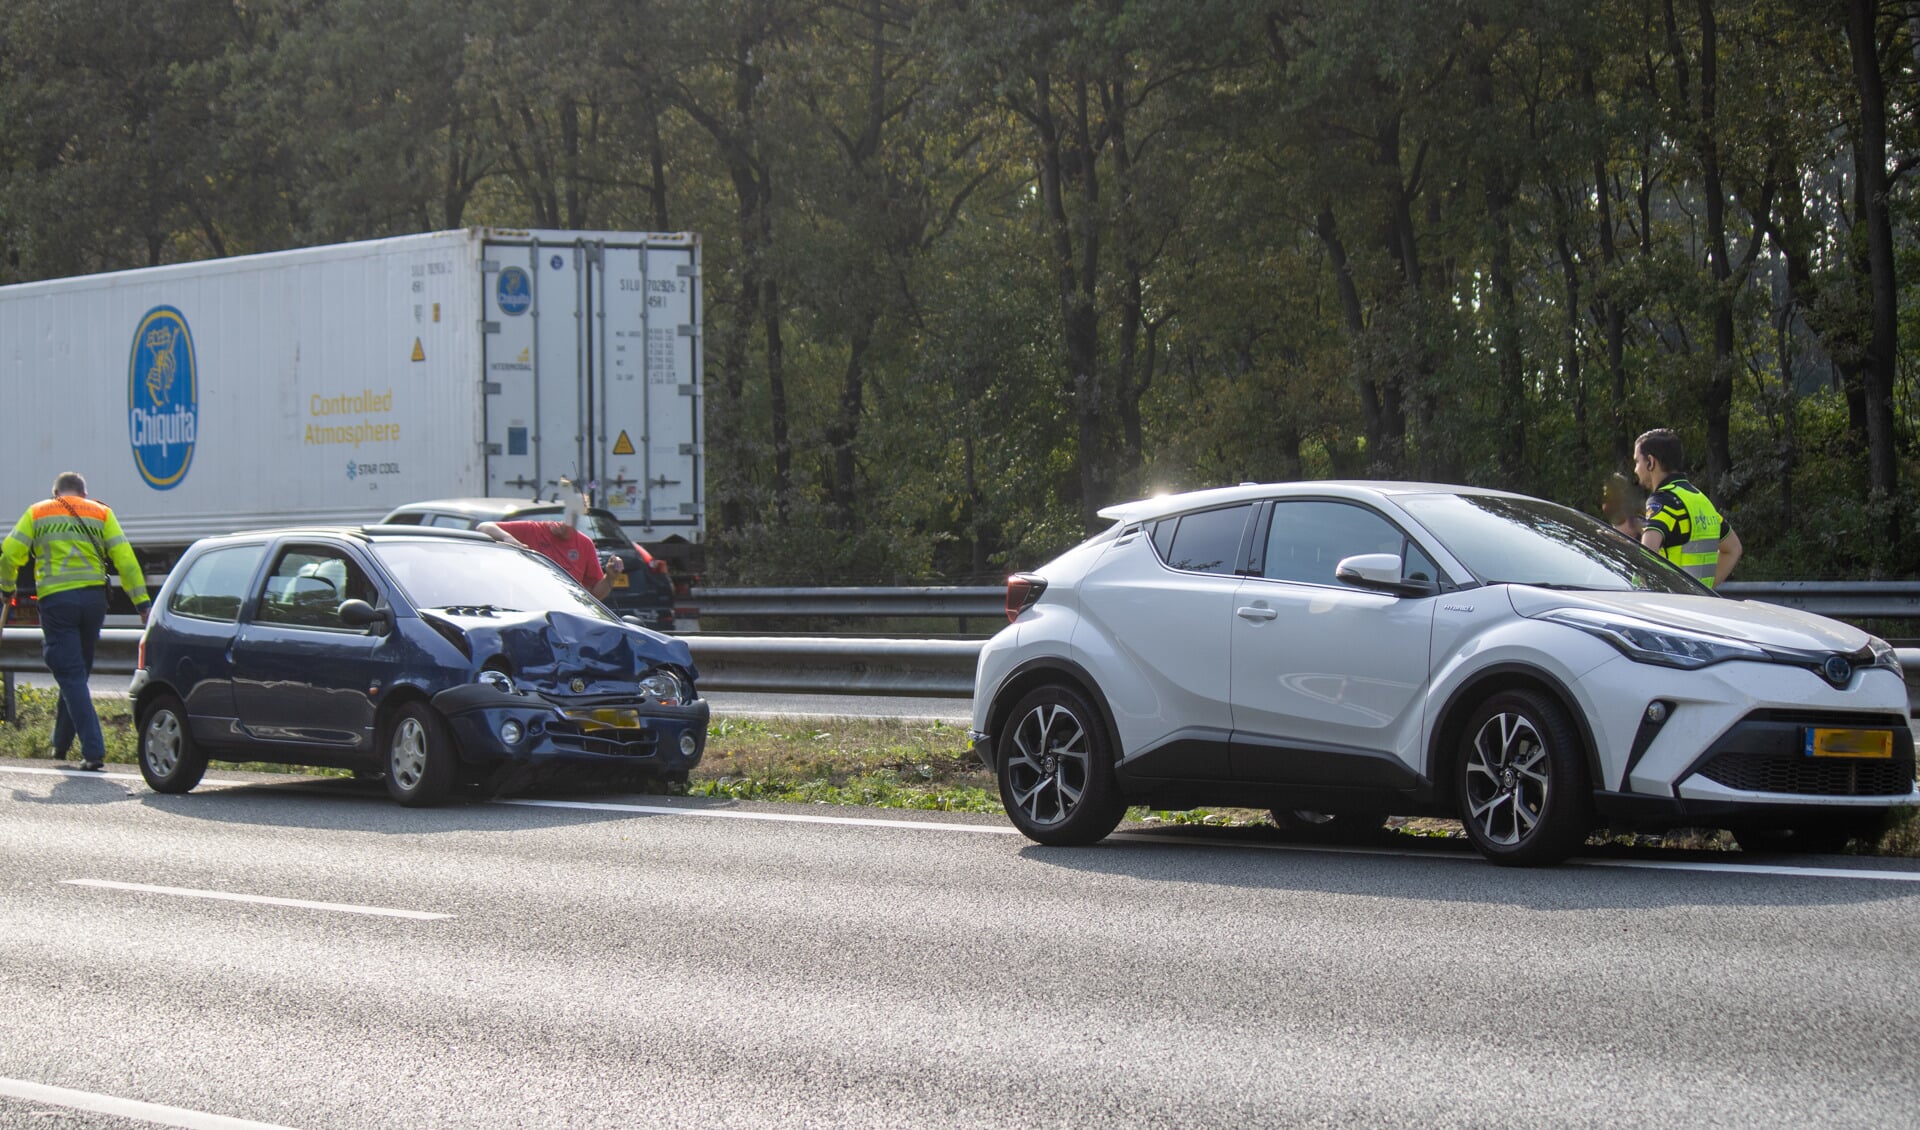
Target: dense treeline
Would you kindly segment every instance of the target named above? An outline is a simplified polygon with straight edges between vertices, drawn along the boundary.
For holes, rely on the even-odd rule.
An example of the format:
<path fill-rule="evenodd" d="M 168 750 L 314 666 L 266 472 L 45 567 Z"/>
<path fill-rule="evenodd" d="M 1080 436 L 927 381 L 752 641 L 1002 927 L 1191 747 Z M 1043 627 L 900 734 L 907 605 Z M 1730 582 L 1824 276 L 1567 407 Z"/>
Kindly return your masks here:
<path fill-rule="evenodd" d="M 478 224 L 700 232 L 705 244 L 712 571 L 749 583 L 992 577 L 1077 541 L 1101 505 L 1144 493 L 1250 479 L 1408 477 L 1509 486 L 1591 508 L 1639 430 L 1669 424 L 1749 548 L 1742 578 L 1913 575 L 1920 553 L 1914 342 L 1920 339 L 1920 243 L 1914 239 L 1920 2 L 1898 0 L 471 0 L 10 0 L 0 11 L 0 282 Z"/>

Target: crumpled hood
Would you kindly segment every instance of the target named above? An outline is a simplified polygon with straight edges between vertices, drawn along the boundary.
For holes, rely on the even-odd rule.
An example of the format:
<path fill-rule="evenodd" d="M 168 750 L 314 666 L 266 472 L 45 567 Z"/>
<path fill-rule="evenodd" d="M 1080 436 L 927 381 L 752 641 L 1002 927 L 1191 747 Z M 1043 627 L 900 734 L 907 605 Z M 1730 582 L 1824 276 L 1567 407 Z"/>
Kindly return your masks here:
<path fill-rule="evenodd" d="M 496 656 L 505 658 L 519 684 L 567 690 L 575 678 L 585 679 L 588 693 L 631 689 L 637 678 L 659 664 L 671 664 L 695 674 L 689 645 L 683 640 L 662 635 L 640 627 L 565 611 L 473 614 L 460 610 L 432 610 L 423 612 L 457 628 L 467 638 L 476 670 Z"/>
<path fill-rule="evenodd" d="M 1583 608 L 1616 612 L 1675 628 L 1740 640 L 1766 647 L 1822 652 L 1854 653 L 1867 646 L 1869 633 L 1829 618 L 1779 605 L 1720 597 L 1641 592 L 1579 592 L 1551 590 L 1516 584 L 1507 586 L 1515 611 L 1530 617 L 1559 608 Z"/>

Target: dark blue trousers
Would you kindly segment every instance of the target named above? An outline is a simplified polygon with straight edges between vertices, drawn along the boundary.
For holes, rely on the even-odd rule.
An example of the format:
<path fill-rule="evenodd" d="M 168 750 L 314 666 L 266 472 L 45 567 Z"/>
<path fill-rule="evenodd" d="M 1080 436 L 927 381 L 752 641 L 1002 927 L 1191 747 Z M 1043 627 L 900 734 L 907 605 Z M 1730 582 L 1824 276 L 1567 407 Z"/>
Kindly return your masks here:
<path fill-rule="evenodd" d="M 60 703 L 54 727 L 53 742 L 55 750 L 67 748 L 77 737 L 83 761 L 105 761 L 104 739 L 90 693 L 89 681 L 97 645 L 108 607 L 105 587 L 90 587 L 41 596 L 38 601 L 43 637 L 43 658 L 60 689 Z"/>

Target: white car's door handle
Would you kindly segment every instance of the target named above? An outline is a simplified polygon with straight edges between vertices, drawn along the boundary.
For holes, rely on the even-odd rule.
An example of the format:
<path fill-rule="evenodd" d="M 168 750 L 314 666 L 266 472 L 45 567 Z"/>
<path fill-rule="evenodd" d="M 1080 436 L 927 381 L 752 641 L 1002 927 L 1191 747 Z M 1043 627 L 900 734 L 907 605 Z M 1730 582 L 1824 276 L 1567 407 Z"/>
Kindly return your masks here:
<path fill-rule="evenodd" d="M 1278 612 L 1270 607 L 1262 606 L 1245 606 L 1237 609 L 1236 614 L 1242 618 L 1251 621 L 1269 621 L 1277 618 Z"/>

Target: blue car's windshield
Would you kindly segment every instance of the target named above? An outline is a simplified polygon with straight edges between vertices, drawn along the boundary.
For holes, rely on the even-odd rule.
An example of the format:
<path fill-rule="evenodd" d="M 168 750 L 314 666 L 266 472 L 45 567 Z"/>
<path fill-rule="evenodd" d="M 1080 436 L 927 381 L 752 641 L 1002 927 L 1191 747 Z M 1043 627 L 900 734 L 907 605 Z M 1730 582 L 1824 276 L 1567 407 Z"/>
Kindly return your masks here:
<path fill-rule="evenodd" d="M 377 542 L 371 550 L 415 608 L 484 607 L 521 611 L 564 611 L 613 619 L 612 614 L 558 566 L 530 551 L 511 550 L 504 546 L 471 542 Z"/>
<path fill-rule="evenodd" d="M 1519 583 L 1561 588 L 1625 591 L 1634 590 L 1701 595 L 1710 591 L 1662 558 L 1585 514 L 1550 502 L 1522 497 L 1434 493 L 1396 496 L 1396 500 L 1483 583 Z"/>

